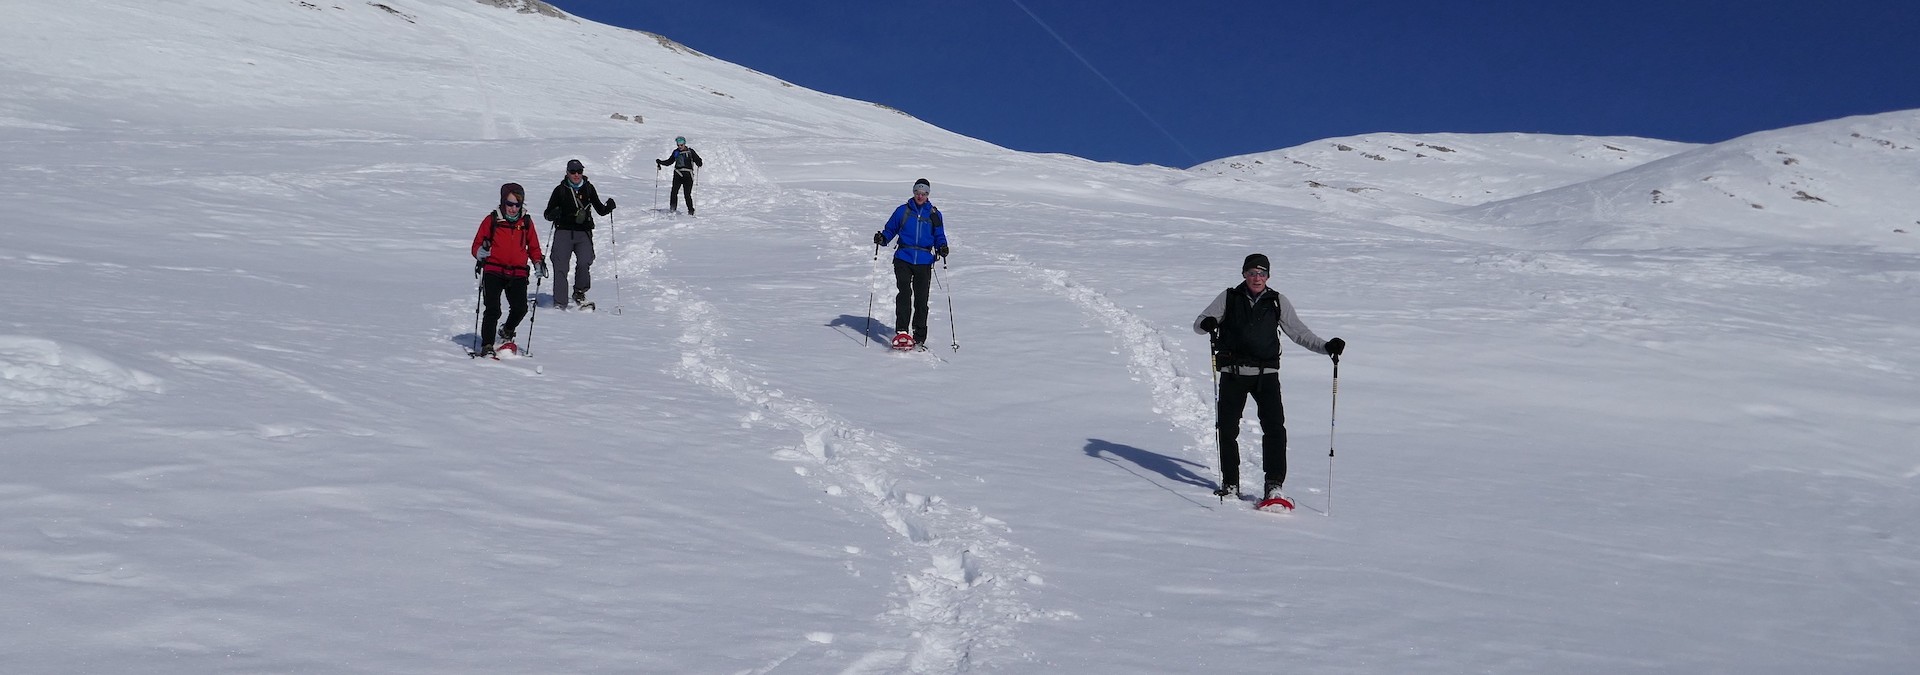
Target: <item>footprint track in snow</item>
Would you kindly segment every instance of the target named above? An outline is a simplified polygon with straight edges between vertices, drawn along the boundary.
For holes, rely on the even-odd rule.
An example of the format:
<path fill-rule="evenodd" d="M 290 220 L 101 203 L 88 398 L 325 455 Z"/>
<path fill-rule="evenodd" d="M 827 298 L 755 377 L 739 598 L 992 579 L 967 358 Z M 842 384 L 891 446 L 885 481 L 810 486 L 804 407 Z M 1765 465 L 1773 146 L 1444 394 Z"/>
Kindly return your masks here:
<path fill-rule="evenodd" d="M 662 239 L 695 227 L 689 220 L 644 232 L 619 258 L 625 278 L 652 291 L 656 310 L 670 314 L 685 330 L 677 342 L 682 356 L 673 374 L 734 397 L 765 423 L 798 434 L 798 444 L 775 454 L 778 458 L 811 467 L 803 476 L 822 485 L 824 491 L 847 496 L 899 538 L 895 551 L 899 601 L 884 620 L 896 625 L 906 648 L 882 650 L 868 656 L 894 664 L 888 669 L 920 673 L 954 673 L 975 667 L 982 652 L 1011 644 L 1016 625 L 1047 616 L 1034 610 L 1021 597 L 1027 585 L 1037 583 L 1031 553 L 1003 536 L 1004 523 L 938 497 L 906 489 L 903 476 L 925 472 L 925 460 L 919 454 L 836 415 L 821 403 L 789 396 L 757 378 L 711 339 L 727 332 L 714 306 L 684 285 L 656 277 L 655 271 L 669 258 L 660 247 Z M 809 195 L 812 207 L 827 204 L 825 196 Z M 764 193 L 755 202 L 776 196 Z"/>

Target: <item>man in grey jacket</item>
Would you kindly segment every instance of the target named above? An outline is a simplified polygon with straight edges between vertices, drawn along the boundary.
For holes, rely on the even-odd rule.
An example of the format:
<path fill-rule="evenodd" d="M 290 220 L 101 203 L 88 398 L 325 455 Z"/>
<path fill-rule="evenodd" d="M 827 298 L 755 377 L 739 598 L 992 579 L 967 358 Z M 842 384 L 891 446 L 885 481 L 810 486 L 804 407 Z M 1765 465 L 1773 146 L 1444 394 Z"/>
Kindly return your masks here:
<path fill-rule="evenodd" d="M 1262 464 L 1265 475 L 1263 499 L 1280 499 L 1289 510 L 1293 504 L 1280 493 L 1287 473 L 1286 436 L 1278 375 L 1281 334 L 1307 350 L 1331 356 L 1336 362 L 1346 346 L 1342 339 L 1321 340 L 1298 317 L 1288 298 L 1267 286 L 1271 267 L 1267 256 L 1257 253 L 1247 256 L 1242 265 L 1243 283 L 1222 292 L 1195 320 L 1194 332 L 1212 335 L 1212 349 L 1219 372 L 1217 425 L 1222 483 L 1215 495 L 1239 497 L 1239 452 L 1237 437 L 1246 400 L 1250 394 L 1255 402 L 1263 434 Z"/>

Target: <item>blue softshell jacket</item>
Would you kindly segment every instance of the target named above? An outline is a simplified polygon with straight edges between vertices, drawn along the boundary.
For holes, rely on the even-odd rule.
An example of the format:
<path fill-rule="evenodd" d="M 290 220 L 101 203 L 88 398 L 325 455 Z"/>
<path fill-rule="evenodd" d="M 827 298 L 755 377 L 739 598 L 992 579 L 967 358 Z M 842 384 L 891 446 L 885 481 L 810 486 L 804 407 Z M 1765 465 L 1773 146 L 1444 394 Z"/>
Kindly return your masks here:
<path fill-rule="evenodd" d="M 883 237 L 891 242 L 898 236 L 895 257 L 910 264 L 921 265 L 931 265 L 936 259 L 934 249 L 947 246 L 942 217 L 938 209 L 930 201 L 924 206 L 916 206 L 911 200 L 897 208 L 882 230 Z"/>

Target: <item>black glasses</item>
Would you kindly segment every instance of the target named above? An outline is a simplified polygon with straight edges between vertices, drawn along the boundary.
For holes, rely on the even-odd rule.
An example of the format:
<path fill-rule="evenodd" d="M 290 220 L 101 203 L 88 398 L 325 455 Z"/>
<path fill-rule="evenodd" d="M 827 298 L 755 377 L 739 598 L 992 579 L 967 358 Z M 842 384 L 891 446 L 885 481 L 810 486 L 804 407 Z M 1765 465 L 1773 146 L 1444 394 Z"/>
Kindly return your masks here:
<path fill-rule="evenodd" d="M 508 202 L 503 202 L 503 206 L 509 208 L 517 208 L 521 206 L 521 202 L 513 201 L 506 201 Z"/>
<path fill-rule="evenodd" d="M 1253 277 L 1266 278 L 1270 276 L 1269 271 L 1257 269 L 1252 269 L 1243 273 L 1244 277 L 1252 278 Z"/>

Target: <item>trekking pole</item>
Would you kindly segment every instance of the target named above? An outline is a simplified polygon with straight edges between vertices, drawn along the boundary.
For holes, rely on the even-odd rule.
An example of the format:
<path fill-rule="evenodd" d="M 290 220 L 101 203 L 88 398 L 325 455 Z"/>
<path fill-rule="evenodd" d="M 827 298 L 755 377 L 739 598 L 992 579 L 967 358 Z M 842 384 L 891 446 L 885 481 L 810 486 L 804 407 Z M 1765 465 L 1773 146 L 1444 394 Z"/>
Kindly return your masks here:
<path fill-rule="evenodd" d="M 657 213 L 661 210 L 658 207 L 659 202 L 658 197 L 658 185 L 660 177 L 660 168 L 657 164 L 655 178 L 653 182 L 653 205 L 652 210 Z"/>
<path fill-rule="evenodd" d="M 611 251 L 613 258 L 614 278 L 616 294 L 616 305 L 614 315 L 621 315 L 623 309 L 621 284 L 619 274 L 621 262 L 617 252 L 617 230 L 610 211 L 607 215 L 609 232 L 611 241 Z"/>
<path fill-rule="evenodd" d="M 863 348 L 867 346 L 870 341 L 871 334 L 872 314 L 872 309 L 875 296 L 874 286 L 878 275 L 877 266 L 870 265 L 870 267 L 875 267 L 874 273 L 870 276 L 869 287 L 869 303 L 867 307 L 867 321 L 865 330 L 863 332 Z M 872 261 L 877 262 L 880 244 L 875 242 Z"/>
<path fill-rule="evenodd" d="M 1339 356 L 1333 356 L 1332 404 L 1330 412 L 1329 454 L 1328 493 L 1328 503 L 1326 515 L 1330 517 L 1332 496 L 1334 461 L 1334 434 L 1337 417 L 1337 401 Z"/>
<path fill-rule="evenodd" d="M 538 288 L 544 281 L 544 275 L 532 277 L 532 283 L 528 293 L 527 301 L 530 305 L 528 322 L 527 343 L 521 350 L 521 355 L 531 358 L 533 354 L 532 346 L 534 335 L 534 330 L 537 323 L 537 316 L 538 304 L 537 300 Z"/>
<path fill-rule="evenodd" d="M 1219 427 L 1218 423 L 1219 409 L 1219 381 L 1217 363 L 1217 341 L 1210 337 L 1210 380 L 1212 384 L 1214 411 L 1216 418 L 1216 422 L 1214 426 L 1215 446 L 1216 454 L 1219 450 Z M 1225 487 L 1225 468 L 1224 464 L 1221 468 L 1222 473 L 1221 486 Z M 1226 494 L 1222 493 L 1218 496 L 1223 504 Z"/>
<path fill-rule="evenodd" d="M 947 302 L 949 309 L 949 322 L 952 339 L 951 347 L 956 353 L 960 346 L 957 341 L 957 327 L 955 324 L 952 299 L 950 287 L 942 282 L 941 285 L 947 296 Z M 946 260 L 941 258 L 942 268 L 946 268 Z M 939 279 L 939 275 L 935 270 L 934 275 L 937 282 Z"/>
<path fill-rule="evenodd" d="M 470 354 L 476 354 L 481 351 L 480 340 L 480 326 L 482 295 L 484 288 L 484 283 L 481 277 L 481 267 L 483 263 L 477 261 L 475 267 L 476 289 L 476 300 L 474 308 L 474 322 L 473 326 L 474 346 Z"/>

